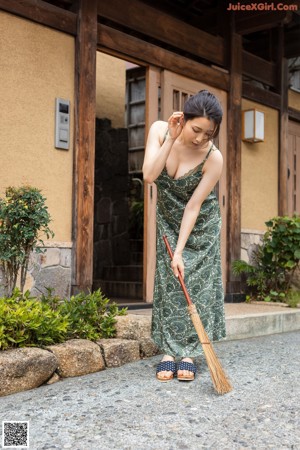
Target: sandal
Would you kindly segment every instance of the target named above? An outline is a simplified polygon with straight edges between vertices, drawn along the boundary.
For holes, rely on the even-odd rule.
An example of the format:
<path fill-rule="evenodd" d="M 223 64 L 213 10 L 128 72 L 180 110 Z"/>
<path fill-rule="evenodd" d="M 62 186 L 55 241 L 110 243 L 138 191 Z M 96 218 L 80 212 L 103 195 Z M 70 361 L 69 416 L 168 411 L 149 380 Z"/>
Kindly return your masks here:
<path fill-rule="evenodd" d="M 192 363 L 184 361 L 182 361 L 178 363 L 177 371 L 178 370 L 186 370 L 194 373 L 190 376 L 178 376 L 178 372 L 177 375 L 178 380 L 183 381 L 193 381 L 195 377 L 196 371 L 196 366 Z"/>
<path fill-rule="evenodd" d="M 159 381 L 164 382 L 166 382 L 172 380 L 176 371 L 176 363 L 173 361 L 161 361 L 157 366 L 156 373 L 156 377 Z M 168 377 L 163 377 L 159 376 L 159 373 L 165 371 L 170 371 L 173 373 Z"/>

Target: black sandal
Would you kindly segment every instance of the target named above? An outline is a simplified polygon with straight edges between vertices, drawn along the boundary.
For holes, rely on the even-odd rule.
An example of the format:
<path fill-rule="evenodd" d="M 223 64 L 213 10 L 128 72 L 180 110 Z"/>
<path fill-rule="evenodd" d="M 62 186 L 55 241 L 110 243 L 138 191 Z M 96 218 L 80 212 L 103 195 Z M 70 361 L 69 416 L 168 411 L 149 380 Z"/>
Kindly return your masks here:
<path fill-rule="evenodd" d="M 192 363 L 186 361 L 182 361 L 178 363 L 177 371 L 180 370 L 185 370 L 189 371 L 193 373 L 193 375 L 189 376 L 178 376 L 178 372 L 177 374 L 177 377 L 179 381 L 193 381 L 195 377 L 196 371 L 196 366 Z"/>
<path fill-rule="evenodd" d="M 172 380 L 174 377 L 175 372 L 176 374 L 176 363 L 173 361 L 161 361 L 157 366 L 156 373 L 156 377 L 159 381 L 164 382 L 166 382 Z M 173 373 L 168 377 L 160 377 L 159 374 L 160 372 L 164 372 L 162 371 L 170 371 Z"/>

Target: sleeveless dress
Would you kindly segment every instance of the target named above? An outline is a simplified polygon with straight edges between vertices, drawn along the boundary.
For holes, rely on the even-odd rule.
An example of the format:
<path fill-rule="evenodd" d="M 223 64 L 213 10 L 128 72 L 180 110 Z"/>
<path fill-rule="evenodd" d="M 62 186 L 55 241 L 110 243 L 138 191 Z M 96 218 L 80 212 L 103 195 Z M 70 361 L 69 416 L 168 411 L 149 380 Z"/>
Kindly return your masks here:
<path fill-rule="evenodd" d="M 178 279 L 174 276 L 171 266 L 171 261 L 164 244 L 163 235 L 167 236 L 173 252 L 177 243 L 181 222 L 185 207 L 201 179 L 203 166 L 210 154 L 216 147 L 212 144 L 204 160 L 196 167 L 176 180 L 169 176 L 165 167 L 156 180 L 158 194 L 157 201 L 157 239 L 156 246 L 157 250 L 155 280 L 152 321 L 152 339 L 161 351 L 165 354 L 181 357 L 196 357 L 203 353 L 201 345 L 187 310 L 187 303 Z M 220 239 L 221 219 L 219 203 L 213 190 L 202 204 L 200 212 L 183 252 L 183 259 L 185 267 L 185 283 L 192 300 L 196 307 L 210 340 L 217 341 L 225 337 L 224 293 L 222 283 L 220 248 Z"/>

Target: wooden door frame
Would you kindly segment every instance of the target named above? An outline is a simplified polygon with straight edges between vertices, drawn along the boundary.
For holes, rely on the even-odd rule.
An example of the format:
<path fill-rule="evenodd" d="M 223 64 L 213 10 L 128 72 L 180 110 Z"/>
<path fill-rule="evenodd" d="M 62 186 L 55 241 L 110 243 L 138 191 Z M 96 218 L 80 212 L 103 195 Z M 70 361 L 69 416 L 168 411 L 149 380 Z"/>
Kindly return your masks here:
<path fill-rule="evenodd" d="M 291 144 L 291 140 L 292 136 L 296 138 L 295 147 L 297 149 L 297 139 L 300 143 L 300 122 L 292 120 L 288 120 L 288 136 L 289 144 L 287 150 L 287 167 L 294 167 L 294 155 L 291 154 L 291 148 L 293 148 Z M 292 186 L 294 181 L 294 177 L 287 176 L 287 214 L 291 216 L 295 211 L 292 205 L 294 203 L 293 192 Z M 296 165 L 297 163 L 296 172 L 298 176 L 300 173 L 300 159 L 296 158 Z M 297 194 L 297 200 L 296 211 L 299 204 L 299 198 Z M 300 177 L 297 176 L 297 182 Z M 297 210 L 298 214 L 299 214 L 299 209 Z"/>
<path fill-rule="evenodd" d="M 94 181 L 94 161 L 95 141 L 94 130 L 83 125 L 84 117 L 78 118 L 79 106 L 75 108 L 76 136 L 75 146 L 76 152 L 74 199 L 75 209 L 73 227 L 73 262 L 72 281 L 73 291 L 79 289 L 91 289 L 93 278 L 93 237 L 94 201 L 92 189 Z M 94 30 L 91 38 L 94 43 L 86 52 L 96 55 L 96 50 L 146 67 L 147 78 L 146 85 L 147 87 L 150 79 L 150 67 L 153 71 L 152 76 L 157 70 L 166 69 L 198 81 L 201 77 L 201 82 L 227 93 L 228 87 L 234 84 L 229 75 L 153 45 L 149 44 L 148 54 L 146 54 L 144 60 L 140 60 L 141 51 L 139 43 L 144 42 L 139 39 L 114 30 L 112 35 L 119 34 L 126 37 L 125 42 L 110 40 L 108 35 L 109 29 L 98 23 L 97 27 L 96 40 Z M 230 262 L 232 253 L 229 248 L 235 243 L 236 250 L 240 241 L 240 229 L 237 225 L 236 216 L 227 215 L 227 234 L 233 241 L 227 240 L 227 281 L 230 273 Z M 150 250 L 147 245 L 144 249 L 144 300 L 152 302 L 153 294 L 153 288 L 151 283 L 152 275 L 148 269 L 153 262 Z M 240 164 L 231 167 L 231 173 L 227 172 L 227 188 L 233 184 L 236 188 L 240 177 Z M 231 147 L 240 150 L 238 145 L 234 147 L 238 140 L 239 132 L 235 137 L 227 135 L 227 150 Z M 87 89 L 87 84 L 82 77 L 83 90 L 78 92 L 76 105 L 80 105 L 84 99 L 83 91 Z M 91 99 L 90 107 L 85 101 L 85 110 L 95 117 L 94 103 L 96 86 L 94 89 L 94 100 Z M 146 134 L 149 126 L 156 118 L 148 112 L 146 123 Z M 227 105 L 228 113 L 227 126 L 233 106 L 229 96 Z M 156 195 L 152 188 L 145 186 L 145 196 Z M 148 109 L 147 102 L 155 101 L 147 88 L 146 110 Z M 85 135 L 88 139 L 89 149 L 83 145 Z M 232 197 L 237 205 L 240 205 L 240 197 Z M 78 62 L 79 71 L 83 69 L 83 63 Z M 239 187 L 231 191 L 238 195 L 239 191 Z M 88 170 L 84 171 L 88 160 L 89 161 Z M 81 180 L 81 189 L 78 184 L 78 180 Z M 156 60 L 155 50 L 159 56 Z M 94 69 L 90 67 L 91 73 L 94 73 Z M 78 129 L 81 120 L 81 131 Z M 80 196 L 80 191 L 83 195 L 83 200 Z M 92 95 L 91 88 L 88 95 Z M 236 253 L 240 253 L 240 246 Z M 234 104 L 235 99 L 231 97 Z M 227 168 L 229 167 L 227 157 Z M 125 44 L 130 44 L 128 48 Z M 232 203 L 229 198 L 228 203 Z"/>
<path fill-rule="evenodd" d="M 95 155 L 95 128 L 96 106 L 96 61 L 97 39 L 97 0 L 86 1 L 80 0 L 78 6 L 78 14 L 77 31 L 75 45 L 75 133 L 73 183 L 73 208 L 72 239 L 73 243 L 72 254 L 72 293 L 91 289 L 93 280 L 93 235 L 94 213 L 94 177 Z"/>

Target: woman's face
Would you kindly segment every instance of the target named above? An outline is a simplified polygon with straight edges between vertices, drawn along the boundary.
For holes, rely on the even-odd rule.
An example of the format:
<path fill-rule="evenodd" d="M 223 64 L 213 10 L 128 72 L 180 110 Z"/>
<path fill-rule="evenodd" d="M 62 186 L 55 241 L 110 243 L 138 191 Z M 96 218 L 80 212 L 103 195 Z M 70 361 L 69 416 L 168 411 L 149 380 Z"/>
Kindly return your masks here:
<path fill-rule="evenodd" d="M 183 129 L 183 134 L 184 140 L 186 144 L 191 146 L 200 147 L 204 145 L 212 138 L 216 125 L 214 121 L 203 117 L 197 117 L 192 119 L 185 122 Z"/>

